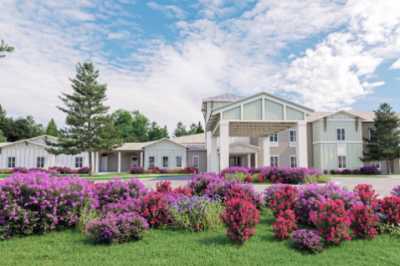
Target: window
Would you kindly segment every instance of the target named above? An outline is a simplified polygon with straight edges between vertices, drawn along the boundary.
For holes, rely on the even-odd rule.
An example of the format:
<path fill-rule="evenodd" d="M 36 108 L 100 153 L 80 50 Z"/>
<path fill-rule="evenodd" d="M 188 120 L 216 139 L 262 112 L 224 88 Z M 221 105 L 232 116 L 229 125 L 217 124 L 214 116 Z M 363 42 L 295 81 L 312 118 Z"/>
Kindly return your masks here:
<path fill-rule="evenodd" d="M 44 168 L 45 164 L 45 158 L 43 157 L 37 157 L 37 161 L 36 166 L 38 168 Z"/>
<path fill-rule="evenodd" d="M 75 157 L 75 168 L 82 168 L 83 166 L 83 157 Z"/>
<path fill-rule="evenodd" d="M 181 156 L 177 156 L 176 159 L 176 167 L 182 167 L 182 157 Z"/>
<path fill-rule="evenodd" d="M 337 140 L 340 141 L 345 141 L 345 129 L 343 128 L 339 128 L 341 129 L 337 129 Z"/>
<path fill-rule="evenodd" d="M 199 169 L 199 157 L 200 156 L 196 155 L 194 156 L 193 157 L 193 167 L 197 169 Z"/>
<path fill-rule="evenodd" d="M 291 143 L 295 143 L 297 141 L 296 130 L 294 129 L 290 129 L 289 132 L 289 142 Z"/>
<path fill-rule="evenodd" d="M 290 156 L 290 167 L 293 168 L 297 168 L 297 157 L 295 156 Z"/>
<path fill-rule="evenodd" d="M 270 143 L 272 144 L 276 144 L 274 145 L 278 144 L 278 134 L 276 133 L 277 134 L 270 135 Z"/>
<path fill-rule="evenodd" d="M 154 156 L 150 156 L 149 159 L 149 168 L 154 168 L 155 166 L 155 157 Z"/>
<path fill-rule="evenodd" d="M 8 157 L 8 168 L 15 168 L 16 166 L 16 158 L 14 157 Z"/>
<path fill-rule="evenodd" d="M 170 159 L 166 156 L 163 156 L 163 168 L 168 168 L 168 159 Z"/>
<path fill-rule="evenodd" d="M 339 169 L 343 169 L 347 168 L 346 157 L 347 156 L 338 156 L 338 167 Z"/>
<path fill-rule="evenodd" d="M 270 159 L 270 163 L 271 167 L 278 167 L 279 165 L 279 157 L 277 156 L 271 156 Z"/>

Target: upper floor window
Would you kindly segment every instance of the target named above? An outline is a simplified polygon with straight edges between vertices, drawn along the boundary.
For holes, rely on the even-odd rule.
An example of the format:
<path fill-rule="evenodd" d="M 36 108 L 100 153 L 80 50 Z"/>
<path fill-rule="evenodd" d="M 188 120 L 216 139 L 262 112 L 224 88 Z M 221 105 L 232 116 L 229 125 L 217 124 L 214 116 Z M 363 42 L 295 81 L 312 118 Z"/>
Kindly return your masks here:
<path fill-rule="evenodd" d="M 290 159 L 290 167 L 292 168 L 296 168 L 297 166 L 297 157 L 295 156 L 291 156 Z"/>
<path fill-rule="evenodd" d="M 345 141 L 346 137 L 345 133 L 345 129 L 343 128 L 338 128 L 337 131 L 337 140 L 340 141 Z"/>
<path fill-rule="evenodd" d="M 338 156 L 338 167 L 339 169 L 343 169 L 347 168 L 347 163 L 346 156 Z"/>
<path fill-rule="evenodd" d="M 182 157 L 181 156 L 177 156 L 176 159 L 176 167 L 180 167 L 178 168 L 182 167 Z"/>
<path fill-rule="evenodd" d="M 270 159 L 270 163 L 271 167 L 278 167 L 279 165 L 279 157 L 277 156 L 271 156 Z"/>
<path fill-rule="evenodd" d="M 83 157 L 75 157 L 75 168 L 82 168 L 83 166 Z"/>
<path fill-rule="evenodd" d="M 45 158 L 43 157 L 37 157 L 36 167 L 39 168 L 44 168 L 45 164 Z"/>
<path fill-rule="evenodd" d="M 8 157 L 8 162 L 7 160 L 8 165 L 7 163 L 8 168 L 15 168 L 16 166 L 16 158 L 14 157 Z"/>
<path fill-rule="evenodd" d="M 162 160 L 163 162 L 163 168 L 168 168 L 169 164 L 168 160 L 169 162 L 169 160 L 168 156 L 163 156 Z"/>
<path fill-rule="evenodd" d="M 155 166 L 155 157 L 154 156 L 150 156 L 149 159 L 149 168 L 154 168 Z"/>
<path fill-rule="evenodd" d="M 296 130 L 294 129 L 290 129 L 289 132 L 289 142 L 294 143 L 297 141 Z"/>
<path fill-rule="evenodd" d="M 273 143 L 278 143 L 278 134 L 276 133 L 271 135 L 270 136 L 270 142 Z"/>

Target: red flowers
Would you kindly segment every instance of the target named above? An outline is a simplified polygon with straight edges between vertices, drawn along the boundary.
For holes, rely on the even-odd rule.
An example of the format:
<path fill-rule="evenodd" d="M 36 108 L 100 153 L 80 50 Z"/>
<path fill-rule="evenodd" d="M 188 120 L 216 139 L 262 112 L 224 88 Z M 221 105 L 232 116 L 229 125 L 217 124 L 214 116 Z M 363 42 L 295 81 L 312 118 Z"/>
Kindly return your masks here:
<path fill-rule="evenodd" d="M 379 207 L 379 212 L 384 215 L 383 216 L 384 223 L 396 225 L 400 224 L 400 197 L 396 196 L 388 196 L 383 199 L 378 201 Z"/>
<path fill-rule="evenodd" d="M 141 214 L 148 222 L 150 226 L 155 228 L 160 226 L 169 224 L 171 221 L 171 215 L 169 209 L 169 205 L 164 193 L 157 192 L 151 192 L 143 196 L 141 206 Z"/>
<path fill-rule="evenodd" d="M 354 189 L 354 191 L 359 197 L 362 202 L 367 205 L 371 205 L 377 198 L 377 195 L 375 191 L 371 185 L 365 184 L 358 184 Z"/>
<path fill-rule="evenodd" d="M 171 192 L 172 190 L 171 182 L 167 180 L 163 181 L 161 181 L 156 183 L 156 191 L 162 193 Z"/>
<path fill-rule="evenodd" d="M 377 230 L 378 220 L 378 216 L 375 214 L 373 209 L 369 206 L 363 204 L 359 204 L 353 206 L 350 211 L 350 215 L 352 223 L 351 222 L 351 227 L 355 236 L 361 238 L 374 239 L 378 233 Z"/>
<path fill-rule="evenodd" d="M 310 212 L 310 218 L 313 223 L 322 236 L 323 236 L 327 243 L 336 244 L 337 246 L 341 242 L 345 240 L 351 240 L 350 233 L 350 224 L 351 222 L 342 200 L 331 200 L 329 199 L 319 204 L 318 210 Z"/>
<path fill-rule="evenodd" d="M 221 218 L 228 228 L 227 231 L 227 236 L 233 241 L 239 244 L 242 244 L 255 234 L 255 227 L 259 222 L 259 212 L 255 206 L 251 202 L 238 198 L 233 198 L 226 202 L 226 208 Z"/>
<path fill-rule="evenodd" d="M 277 219 L 276 220 L 273 224 L 273 230 L 276 238 L 277 238 L 281 240 L 289 238 L 291 233 L 297 229 L 296 219 L 295 214 L 293 210 L 288 209 L 286 210 L 281 212 L 277 215 Z"/>
<path fill-rule="evenodd" d="M 289 185 L 274 185 L 266 190 L 265 195 L 265 200 L 266 204 L 274 213 L 276 215 L 286 210 L 290 210 L 294 209 L 294 205 L 298 196 L 298 191 L 296 187 Z"/>

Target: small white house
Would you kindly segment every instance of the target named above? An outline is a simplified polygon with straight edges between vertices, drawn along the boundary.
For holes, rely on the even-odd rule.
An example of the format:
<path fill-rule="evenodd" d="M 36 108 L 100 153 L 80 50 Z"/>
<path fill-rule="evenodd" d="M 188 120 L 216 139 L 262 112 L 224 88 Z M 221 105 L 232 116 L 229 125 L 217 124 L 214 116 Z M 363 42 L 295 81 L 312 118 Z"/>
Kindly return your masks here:
<path fill-rule="evenodd" d="M 0 169 L 11 169 L 16 167 L 35 168 L 47 168 L 56 166 L 67 167 L 74 169 L 77 169 L 88 166 L 88 154 L 84 153 L 75 155 L 56 155 L 52 154 L 47 151 L 46 139 L 50 139 L 55 142 L 57 139 L 53 137 L 44 135 L 33 138 L 7 143 L 0 143 Z"/>

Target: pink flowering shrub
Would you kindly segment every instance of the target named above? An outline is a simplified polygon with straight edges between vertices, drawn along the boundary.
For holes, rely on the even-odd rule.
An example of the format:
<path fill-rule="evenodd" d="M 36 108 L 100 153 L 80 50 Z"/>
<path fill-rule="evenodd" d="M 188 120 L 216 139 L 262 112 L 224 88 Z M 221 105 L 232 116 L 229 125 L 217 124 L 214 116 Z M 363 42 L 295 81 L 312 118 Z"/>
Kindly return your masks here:
<path fill-rule="evenodd" d="M 162 193 L 158 192 L 150 192 L 142 197 L 141 202 L 141 209 L 140 213 L 148 222 L 151 227 L 156 228 L 161 226 L 170 224 L 172 219 L 169 207 L 169 199 L 167 198 L 167 194 Z"/>
<path fill-rule="evenodd" d="M 141 216 L 134 212 L 126 212 L 119 214 L 109 213 L 104 217 L 90 221 L 86 226 L 85 232 L 88 238 L 94 242 L 103 244 L 120 243 L 127 242 L 133 240 L 138 240 L 142 238 L 144 233 L 149 227 L 147 221 Z"/>
<path fill-rule="evenodd" d="M 271 183 L 292 184 L 304 184 L 306 177 L 313 176 L 317 176 L 321 174 L 317 169 L 309 168 L 298 168 L 276 167 L 264 167 L 259 169 L 260 175 L 264 177 L 265 180 L 269 180 Z"/>
<path fill-rule="evenodd" d="M 400 186 L 396 186 L 398 187 L 393 188 L 392 192 L 391 190 L 391 195 L 400 197 Z"/>
<path fill-rule="evenodd" d="M 365 184 L 358 184 L 353 190 L 363 203 L 368 205 L 372 205 L 373 203 L 377 198 L 377 194 L 371 185 Z"/>
<path fill-rule="evenodd" d="M 338 199 L 339 200 L 327 200 L 324 202 L 320 203 L 318 209 L 310 213 L 310 218 L 314 225 L 326 242 L 330 244 L 334 244 L 338 245 L 345 240 L 351 240 L 350 234 L 350 225 L 351 221 L 347 212 L 345 209 L 345 205 L 342 200 Z"/>
<path fill-rule="evenodd" d="M 238 244 L 242 244 L 255 234 L 256 226 L 259 222 L 259 212 L 255 206 L 251 202 L 238 198 L 233 198 L 226 202 L 226 207 L 222 215 L 222 219 L 227 227 L 227 235 L 229 239 Z"/>
<path fill-rule="evenodd" d="M 382 199 L 378 200 L 377 207 L 380 217 L 381 221 L 384 223 L 392 225 L 399 225 L 400 223 L 400 197 L 396 196 L 389 196 Z"/>
<path fill-rule="evenodd" d="M 253 186 L 249 184 L 245 184 L 237 182 L 226 182 L 225 185 L 223 199 L 226 202 L 234 198 L 238 198 L 243 200 L 248 201 L 255 205 L 256 207 L 261 208 L 262 202 L 262 200 L 261 195 L 254 191 L 254 187 Z"/>
<path fill-rule="evenodd" d="M 281 212 L 277 215 L 276 221 L 272 225 L 275 237 L 280 240 L 287 239 L 289 238 L 291 233 L 295 230 L 297 229 L 296 219 L 295 214 L 293 210 L 288 209 Z"/>
<path fill-rule="evenodd" d="M 192 190 L 193 195 L 203 196 L 206 192 L 209 186 L 215 183 L 222 183 L 224 179 L 220 176 L 212 173 L 202 173 L 204 174 L 199 174 L 192 177 L 192 179 L 189 183 L 188 185 Z"/>
<path fill-rule="evenodd" d="M 264 195 L 264 199 L 266 206 L 272 210 L 275 216 L 276 215 L 286 210 L 292 210 L 298 197 L 298 191 L 296 187 L 289 185 L 273 185 L 266 189 Z"/>
<path fill-rule="evenodd" d="M 379 219 L 378 218 L 371 206 L 366 205 L 362 204 L 357 204 L 352 207 L 350 211 L 351 227 L 353 232 L 356 237 L 361 238 L 372 239 L 376 237 L 378 233 L 377 228 Z"/>
<path fill-rule="evenodd" d="M 162 193 L 172 192 L 172 189 L 171 182 L 167 180 L 163 181 L 161 181 L 156 183 L 156 191 Z"/>
<path fill-rule="evenodd" d="M 0 182 L 0 238 L 6 239 L 16 235 L 24 235 L 39 234 L 58 229 L 75 226 L 79 219 L 80 210 L 89 197 L 89 192 L 90 182 L 76 177 L 53 177 L 44 172 L 30 172 L 26 173 L 16 173 Z"/>

